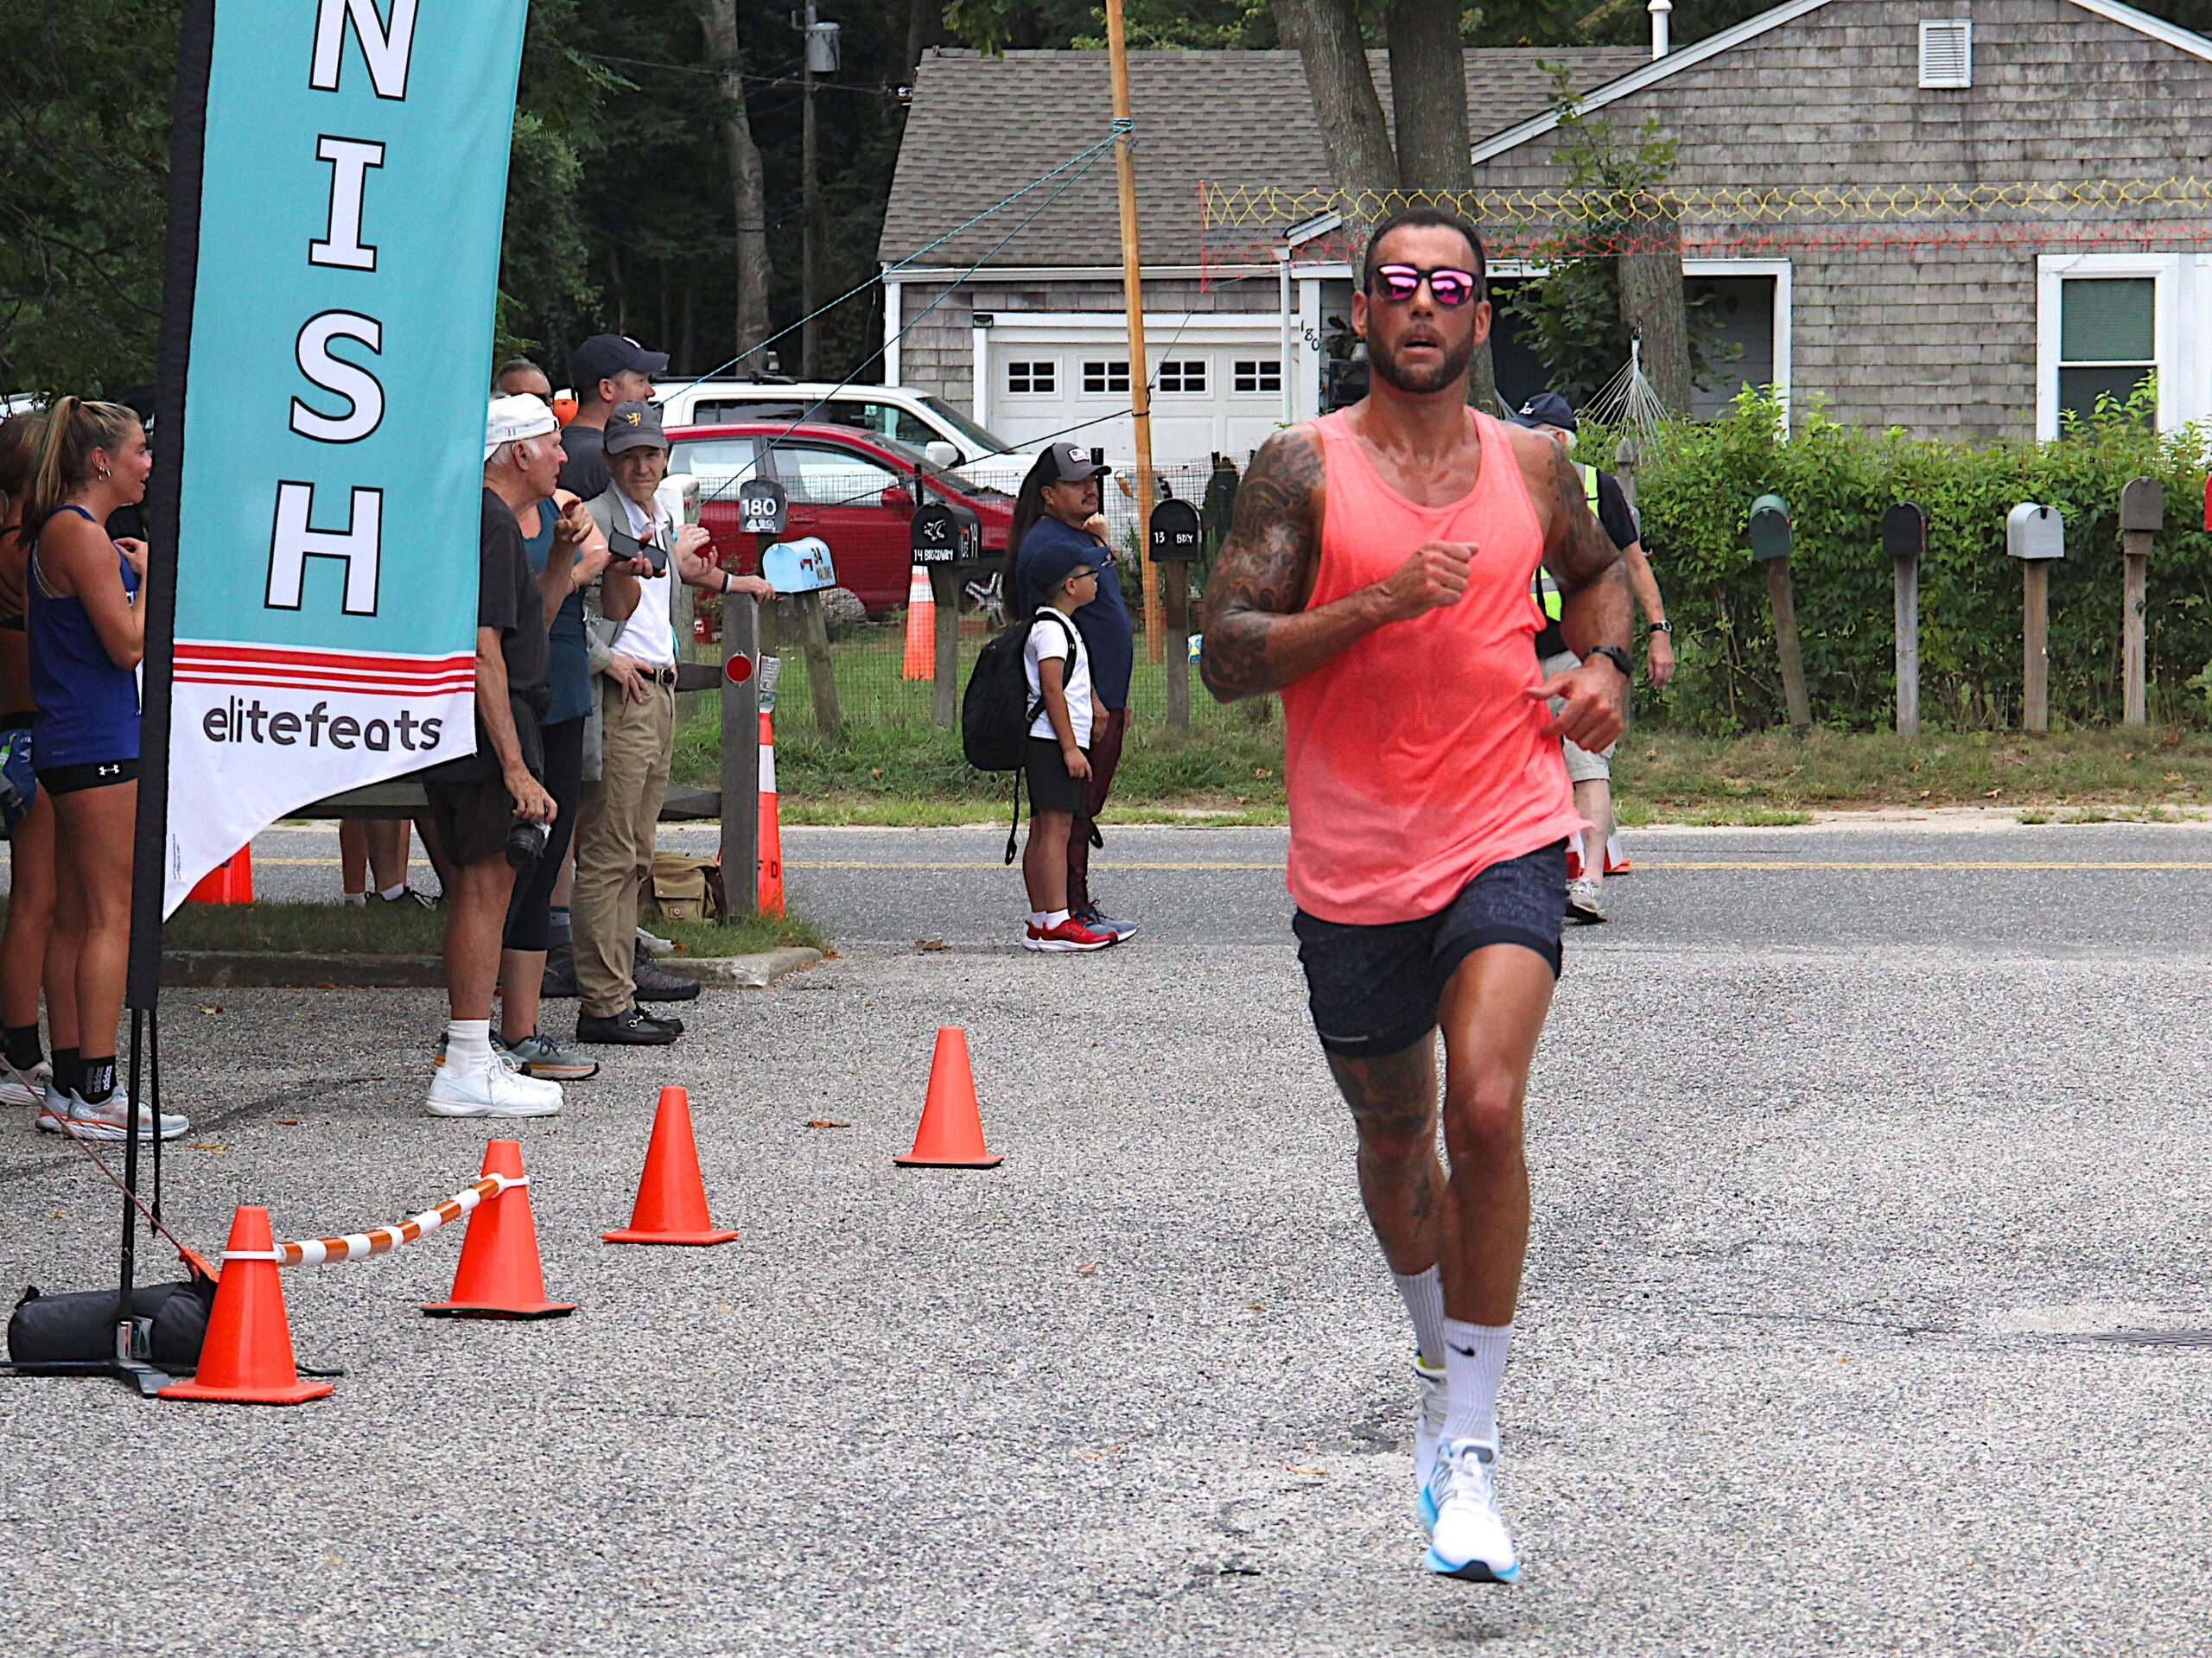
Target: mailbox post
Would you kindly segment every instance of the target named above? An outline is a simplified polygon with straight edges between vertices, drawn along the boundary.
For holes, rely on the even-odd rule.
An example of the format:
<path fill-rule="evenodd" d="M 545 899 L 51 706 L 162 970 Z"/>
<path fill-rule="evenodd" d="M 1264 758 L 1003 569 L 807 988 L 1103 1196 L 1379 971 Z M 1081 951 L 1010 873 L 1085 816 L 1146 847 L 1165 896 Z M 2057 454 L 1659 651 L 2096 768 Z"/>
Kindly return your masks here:
<path fill-rule="evenodd" d="M 1917 621 L 1917 590 L 1919 569 L 1926 544 L 1926 512 L 1916 502 L 1898 502 L 1885 511 L 1881 526 L 1885 549 L 1893 561 L 1895 636 L 1896 727 L 1900 736 L 1919 734 L 1919 647 Z"/>
<path fill-rule="evenodd" d="M 1188 731 L 1191 717 L 1188 635 L 1189 619 L 1189 565 L 1199 556 L 1203 541 L 1199 512 L 1190 503 L 1170 497 L 1160 501 L 1154 509 L 1148 523 L 1147 557 L 1162 567 L 1165 606 L 1167 708 L 1169 723 L 1174 729 Z"/>
<path fill-rule="evenodd" d="M 788 597 L 798 617 L 801 651 L 806 663 L 810 696 L 817 730 L 834 739 L 842 730 L 841 709 L 819 593 L 809 590 Z M 766 575 L 770 550 L 787 525 L 787 498 L 783 486 L 773 480 L 755 477 L 740 483 L 738 496 L 741 530 L 756 535 L 756 568 Z"/>
<path fill-rule="evenodd" d="M 2164 485 L 2153 478 L 2138 477 L 2124 486 L 2120 500 L 2120 525 L 2122 533 L 2124 558 L 2123 645 L 2124 725 L 2139 727 L 2146 723 L 2145 611 L 2147 590 L 2147 562 L 2155 536 L 2164 528 Z"/>
<path fill-rule="evenodd" d="M 1779 495 L 1770 493 L 1756 498 L 1750 509 L 1749 534 L 1753 560 L 1764 565 L 1789 722 L 1800 736 L 1808 731 L 1811 721 L 1808 695 L 1802 665 L 1801 644 L 1796 620 L 1788 561 L 1793 538 L 1788 505 Z"/>
<path fill-rule="evenodd" d="M 2044 504 L 2022 503 L 2012 509 L 2007 518 L 2007 555 L 2024 562 L 2024 728 L 2038 733 L 2048 731 L 2048 578 L 2050 563 L 2063 556 L 2063 520 L 2056 509 Z"/>
<path fill-rule="evenodd" d="M 949 729 L 957 724 L 960 687 L 957 683 L 958 570 L 962 566 L 980 562 L 982 553 L 981 524 L 972 509 L 957 502 L 941 500 L 925 503 L 916 510 L 910 527 L 913 562 L 926 568 L 932 589 L 935 613 L 935 650 L 932 715 L 936 723 Z"/>

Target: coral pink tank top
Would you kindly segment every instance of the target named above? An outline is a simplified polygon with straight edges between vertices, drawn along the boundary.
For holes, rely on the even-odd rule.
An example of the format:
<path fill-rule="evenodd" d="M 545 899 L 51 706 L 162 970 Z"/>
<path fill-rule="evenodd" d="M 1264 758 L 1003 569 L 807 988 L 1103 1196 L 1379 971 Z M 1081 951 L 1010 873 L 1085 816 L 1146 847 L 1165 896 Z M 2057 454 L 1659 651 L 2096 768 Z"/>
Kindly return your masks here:
<path fill-rule="evenodd" d="M 1300 909 L 1323 920 L 1361 925 L 1401 922 L 1440 913 L 1481 870 L 1567 838 L 1580 828 L 1559 740 L 1549 735 L 1547 705 L 1523 694 L 1541 681 L 1532 645 L 1539 618 L 1529 595 L 1542 549 L 1542 530 L 1499 422 L 1474 413 L 1482 459 L 1474 490 L 1456 503 L 1432 509 L 1409 503 L 1382 481 L 1341 411 L 1314 422 L 1323 447 L 1325 495 L 1319 562 L 1308 608 L 1321 607 L 1385 578 L 1429 539 L 1476 543 L 1467 589 L 1459 605 L 1383 626 L 1281 693 L 1287 727 L 1285 769 L 1291 824 L 1287 886 Z"/>

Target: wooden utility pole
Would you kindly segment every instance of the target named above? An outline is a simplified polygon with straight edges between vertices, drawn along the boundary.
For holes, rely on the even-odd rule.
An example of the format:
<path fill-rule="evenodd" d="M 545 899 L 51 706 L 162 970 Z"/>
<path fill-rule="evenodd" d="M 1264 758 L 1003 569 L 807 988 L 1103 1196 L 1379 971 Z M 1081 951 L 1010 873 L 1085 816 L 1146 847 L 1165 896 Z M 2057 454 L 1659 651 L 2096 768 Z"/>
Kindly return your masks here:
<path fill-rule="evenodd" d="M 1148 527 L 1154 505 L 1147 359 L 1146 351 L 1126 41 L 1122 0 L 1105 0 L 1116 136 L 1120 230 L 1122 251 L 1137 481 L 1138 523 Z M 1164 658 L 1164 623 L 1158 567 L 1147 558 L 1141 562 L 1147 660 L 1157 664 Z"/>

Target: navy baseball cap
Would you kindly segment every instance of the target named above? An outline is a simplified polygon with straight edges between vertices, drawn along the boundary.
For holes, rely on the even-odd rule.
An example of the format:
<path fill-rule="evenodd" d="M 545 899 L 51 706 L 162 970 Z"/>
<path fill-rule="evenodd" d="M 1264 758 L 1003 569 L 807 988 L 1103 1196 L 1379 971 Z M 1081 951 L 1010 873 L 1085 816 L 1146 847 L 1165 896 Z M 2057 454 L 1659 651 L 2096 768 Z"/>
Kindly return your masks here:
<path fill-rule="evenodd" d="M 1081 568 L 1096 571 L 1103 549 L 1085 549 L 1071 537 L 1053 537 L 1021 559 L 1022 574 L 1029 587 L 1040 599 L 1049 596 L 1064 581 Z"/>
<path fill-rule="evenodd" d="M 604 334 L 592 337 L 577 347 L 571 359 L 571 367 L 581 391 L 596 386 L 599 382 L 627 372 L 636 372 L 650 377 L 664 373 L 670 359 L 666 353 L 649 351 L 627 335 Z"/>
<path fill-rule="evenodd" d="M 1546 391 L 1529 399 L 1515 417 L 1516 423 L 1532 428 L 1541 426 L 1554 428 L 1572 433 L 1578 430 L 1577 417 L 1573 405 L 1563 395 Z"/>

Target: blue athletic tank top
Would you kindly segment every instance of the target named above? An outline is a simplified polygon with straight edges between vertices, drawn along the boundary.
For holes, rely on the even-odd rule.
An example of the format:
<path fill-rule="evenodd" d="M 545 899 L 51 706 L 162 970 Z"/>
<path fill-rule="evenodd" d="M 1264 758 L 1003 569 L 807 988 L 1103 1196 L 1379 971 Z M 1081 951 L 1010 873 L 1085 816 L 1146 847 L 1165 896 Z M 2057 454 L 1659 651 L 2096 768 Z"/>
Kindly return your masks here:
<path fill-rule="evenodd" d="M 549 628 L 549 706 L 542 723 L 550 725 L 584 717 L 593 706 L 582 599 L 581 592 L 570 594 L 557 611 Z M 532 575 L 542 574 L 550 556 L 557 513 L 556 504 L 548 499 L 538 503 L 538 532 L 523 539 Z"/>
<path fill-rule="evenodd" d="M 38 771 L 139 758 L 140 709 L 136 674 L 114 664 L 99 639 L 82 602 L 75 596 L 50 591 L 41 571 L 35 549 L 29 561 L 28 628 L 32 687 L 38 707 L 35 753 Z M 125 592 L 136 594 L 138 579 L 118 550 Z M 72 505 L 58 509 L 50 518 L 67 511 L 96 523 L 86 510 Z"/>

